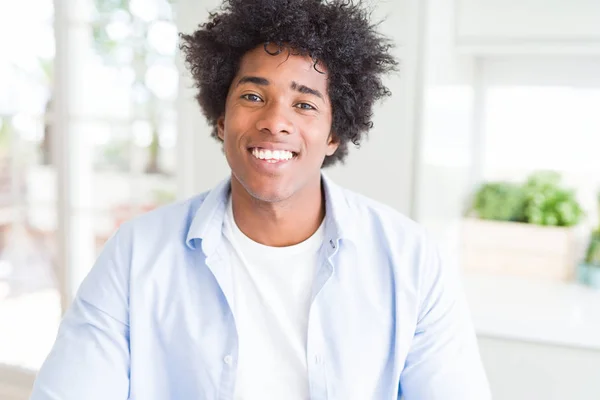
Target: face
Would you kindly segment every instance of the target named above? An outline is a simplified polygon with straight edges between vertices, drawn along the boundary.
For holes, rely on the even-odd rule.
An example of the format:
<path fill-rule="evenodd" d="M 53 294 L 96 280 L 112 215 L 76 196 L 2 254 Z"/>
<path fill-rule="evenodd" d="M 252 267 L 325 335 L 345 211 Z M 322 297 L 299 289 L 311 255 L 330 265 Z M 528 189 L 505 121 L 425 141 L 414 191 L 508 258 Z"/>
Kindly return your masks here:
<path fill-rule="evenodd" d="M 269 55 L 262 45 L 244 55 L 239 70 L 232 82 L 226 102 L 225 113 L 219 120 L 217 125 L 219 137 L 223 140 L 226 157 L 232 172 L 232 178 L 238 181 L 252 197 L 265 202 L 277 202 L 286 200 L 320 184 L 320 170 L 325 156 L 334 154 L 338 146 L 331 131 L 332 117 L 331 105 L 327 93 L 327 73 L 316 72 L 312 58 L 290 54 L 286 48 L 278 55 Z M 320 64 L 317 69 L 324 71 Z"/>

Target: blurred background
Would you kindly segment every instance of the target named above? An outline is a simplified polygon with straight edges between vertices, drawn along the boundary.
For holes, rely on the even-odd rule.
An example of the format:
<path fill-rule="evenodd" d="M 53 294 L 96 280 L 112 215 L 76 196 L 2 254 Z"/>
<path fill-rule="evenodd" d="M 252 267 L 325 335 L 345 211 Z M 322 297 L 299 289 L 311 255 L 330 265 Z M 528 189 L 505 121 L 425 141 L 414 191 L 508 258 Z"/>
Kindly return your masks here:
<path fill-rule="evenodd" d="M 394 95 L 375 109 L 375 128 L 359 150 L 352 151 L 346 164 L 326 171 L 338 183 L 388 204 L 424 225 L 441 245 L 450 267 L 460 272 L 476 328 L 482 355 L 496 400 L 600 399 L 600 2 L 588 0 L 552 1 L 526 0 L 369 0 L 374 19 L 385 19 L 380 28 L 394 40 L 402 71 L 386 80 Z M 178 50 L 178 32 L 191 32 L 219 2 L 214 0 L 0 0 L 0 399 L 26 399 L 37 371 L 51 347 L 62 315 L 106 240 L 123 221 L 160 206 L 209 189 L 228 174 L 226 162 L 194 100 L 195 91 Z"/>

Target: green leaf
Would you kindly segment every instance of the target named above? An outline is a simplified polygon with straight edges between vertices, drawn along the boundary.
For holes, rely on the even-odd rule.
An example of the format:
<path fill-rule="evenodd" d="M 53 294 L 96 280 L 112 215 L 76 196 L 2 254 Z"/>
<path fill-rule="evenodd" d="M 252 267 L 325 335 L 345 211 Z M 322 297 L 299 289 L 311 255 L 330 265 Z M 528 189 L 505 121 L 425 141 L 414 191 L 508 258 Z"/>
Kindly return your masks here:
<path fill-rule="evenodd" d="M 483 184 L 476 193 L 473 207 L 479 218 L 490 220 L 511 221 L 519 221 L 523 219 L 523 203 L 524 199 L 523 192 L 520 187 L 512 183 L 500 182 Z"/>
<path fill-rule="evenodd" d="M 585 260 L 586 264 L 592 265 L 596 265 L 600 267 L 600 229 L 599 229 L 593 233 L 587 250 Z"/>
<path fill-rule="evenodd" d="M 561 186 L 561 176 L 557 172 L 549 171 L 539 171 L 530 175 L 524 184 L 520 185 L 506 182 L 491 182 L 483 184 L 477 191 L 474 197 L 472 208 L 480 219 L 524 222 L 548 226 L 573 226 L 580 222 L 584 213 L 576 197 L 575 192 Z"/>

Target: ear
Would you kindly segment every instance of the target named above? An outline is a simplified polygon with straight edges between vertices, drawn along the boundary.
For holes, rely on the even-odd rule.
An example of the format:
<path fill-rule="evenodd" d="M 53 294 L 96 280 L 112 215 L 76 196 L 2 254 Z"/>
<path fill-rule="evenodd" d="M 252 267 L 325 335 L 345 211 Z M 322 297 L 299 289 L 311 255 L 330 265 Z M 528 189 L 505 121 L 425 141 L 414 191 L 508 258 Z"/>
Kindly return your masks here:
<path fill-rule="evenodd" d="M 224 116 L 222 116 L 218 118 L 217 123 L 217 131 L 218 137 L 222 140 L 220 141 L 224 141 Z"/>
<path fill-rule="evenodd" d="M 327 142 L 327 146 L 326 155 L 329 156 L 333 155 L 338 148 L 340 143 L 339 144 L 339 140 L 336 135 L 332 132 L 331 132 L 328 137 Z"/>

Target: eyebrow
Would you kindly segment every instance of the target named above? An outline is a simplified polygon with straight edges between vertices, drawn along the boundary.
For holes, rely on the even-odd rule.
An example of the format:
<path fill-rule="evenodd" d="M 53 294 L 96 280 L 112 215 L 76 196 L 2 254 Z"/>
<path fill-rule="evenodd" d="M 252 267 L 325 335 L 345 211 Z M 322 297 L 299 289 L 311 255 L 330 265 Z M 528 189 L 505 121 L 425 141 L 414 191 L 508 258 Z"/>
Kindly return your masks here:
<path fill-rule="evenodd" d="M 259 77 L 253 76 L 243 76 L 238 82 L 236 86 L 243 85 L 241 84 L 248 83 L 253 83 L 258 85 L 265 86 L 269 85 L 270 83 L 267 79 Z"/>
<path fill-rule="evenodd" d="M 313 95 L 320 98 L 320 99 L 325 100 L 321 92 L 315 89 L 313 89 L 304 85 L 299 84 L 295 82 L 292 82 L 291 87 L 292 89 L 304 94 L 308 94 Z M 241 85 L 245 83 L 251 83 L 262 86 L 267 86 L 270 84 L 269 80 L 261 77 L 251 76 L 244 76 L 238 81 L 237 86 Z"/>
<path fill-rule="evenodd" d="M 300 85 L 295 82 L 292 82 L 291 88 L 298 91 L 298 92 L 306 94 L 310 94 L 318 97 L 323 100 L 324 99 L 322 94 L 317 90 L 308 87 L 304 85 Z"/>

